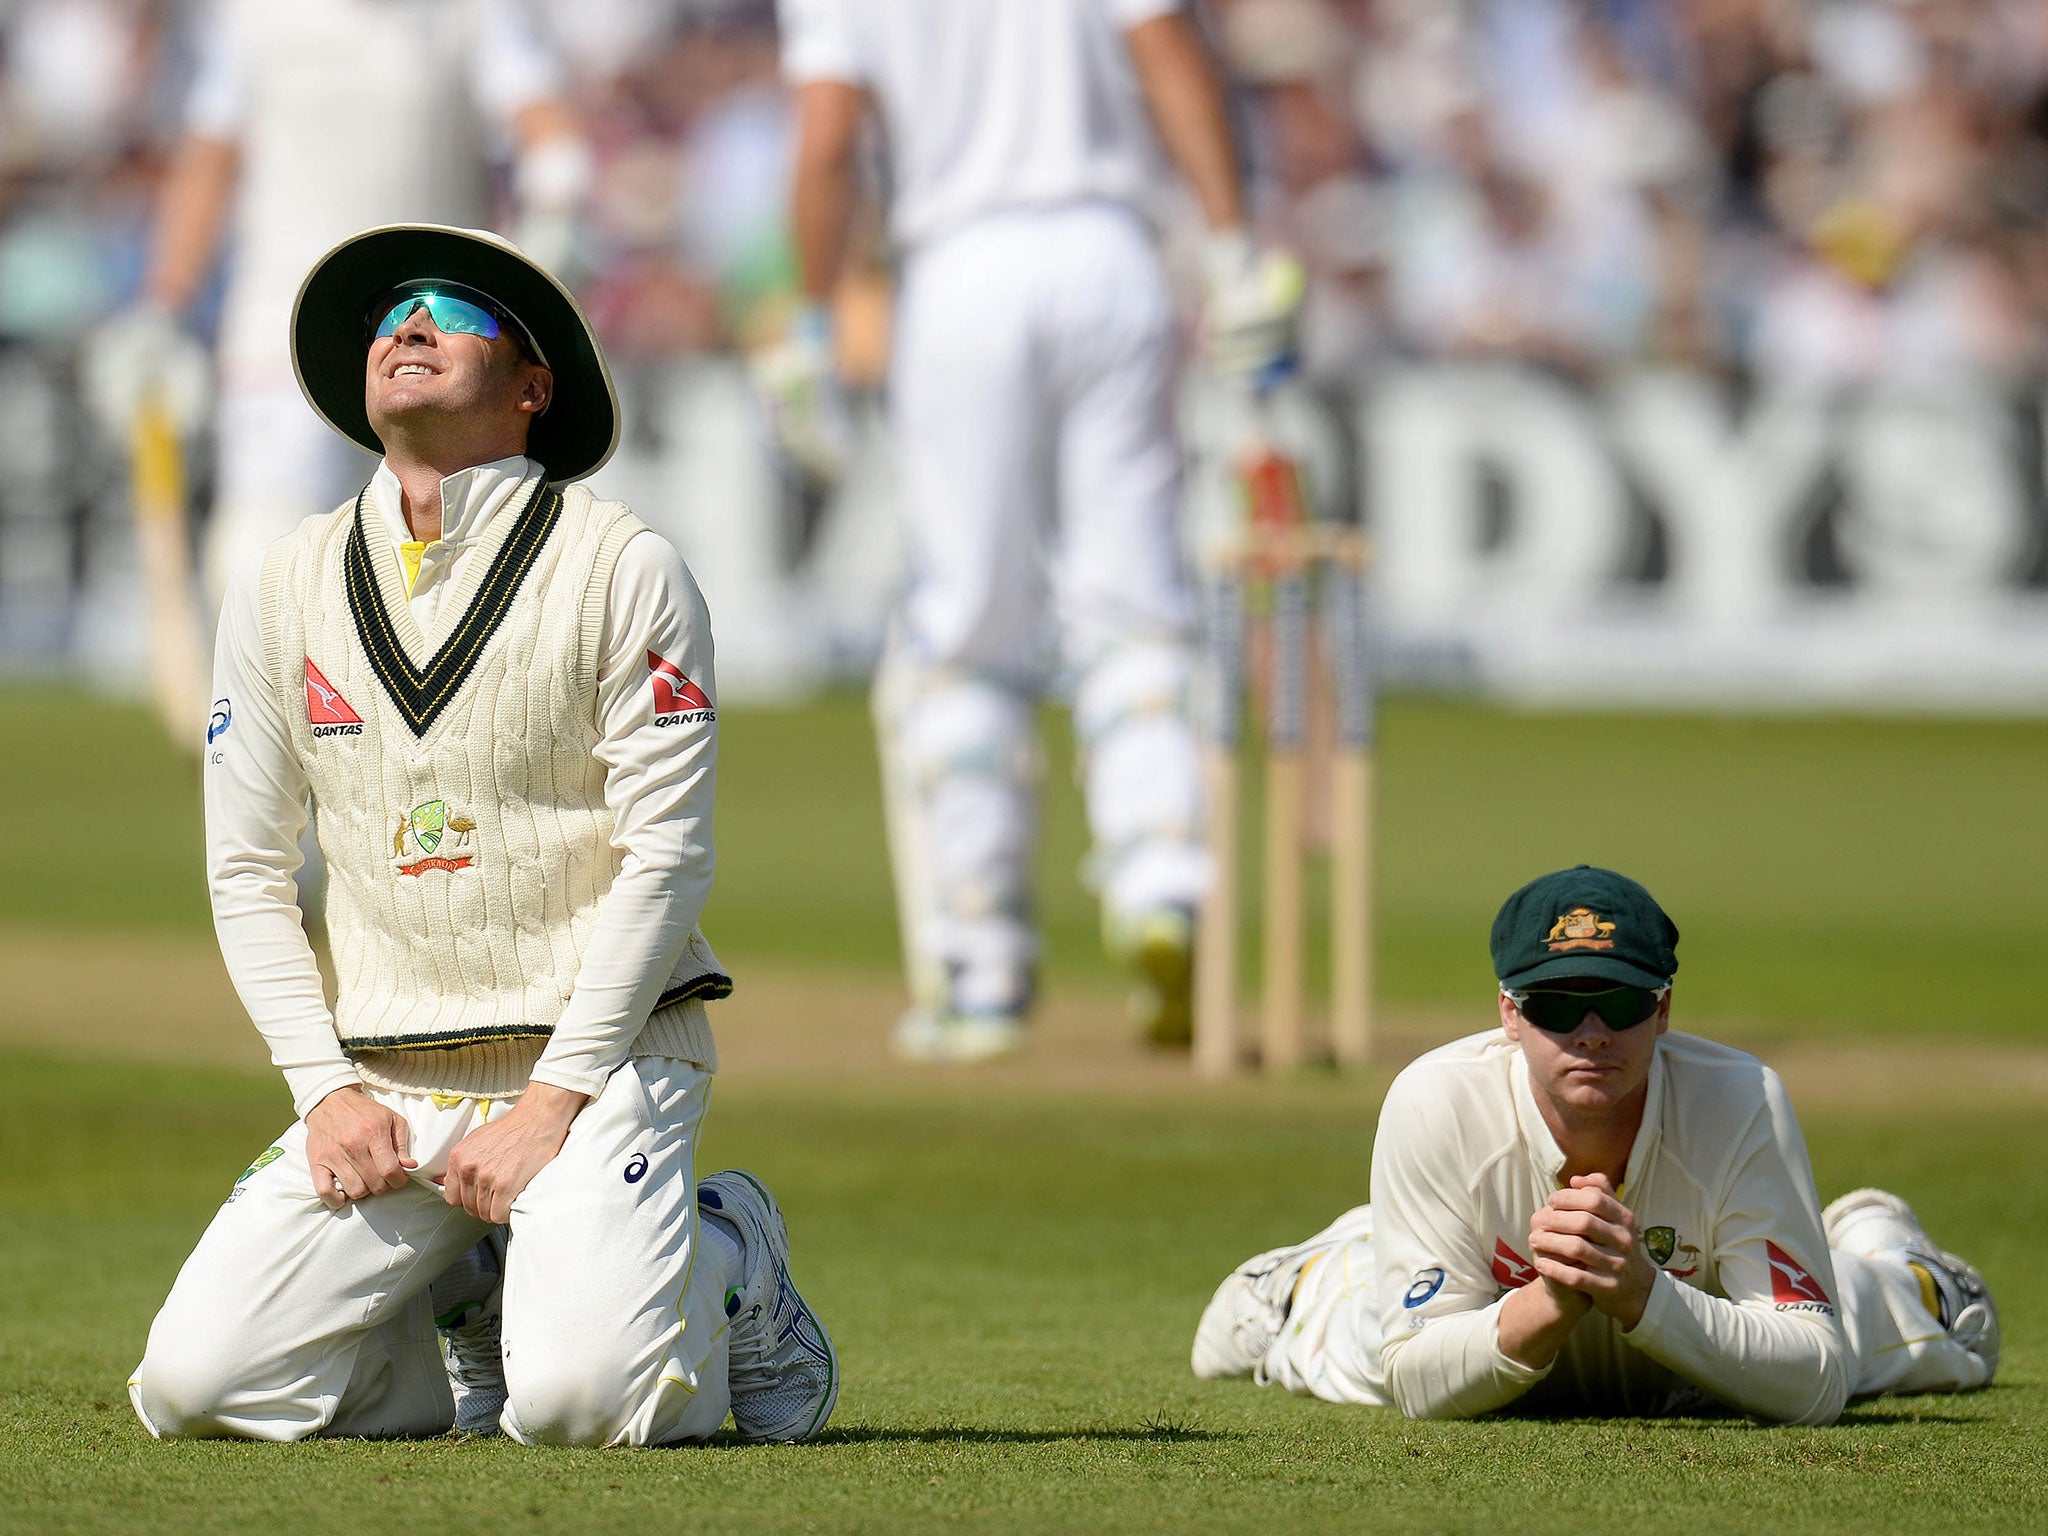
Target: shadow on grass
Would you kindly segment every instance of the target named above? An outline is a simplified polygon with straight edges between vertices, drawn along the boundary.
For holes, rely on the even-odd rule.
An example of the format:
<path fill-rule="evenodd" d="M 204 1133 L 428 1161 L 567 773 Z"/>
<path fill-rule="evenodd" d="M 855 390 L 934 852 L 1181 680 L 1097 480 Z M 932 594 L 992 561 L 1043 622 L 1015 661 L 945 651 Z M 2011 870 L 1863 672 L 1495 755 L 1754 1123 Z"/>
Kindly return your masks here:
<path fill-rule="evenodd" d="M 1820 1432 L 1857 1430 L 1892 1429 L 1914 1425 L 1947 1426 L 1980 1426 L 1990 1421 L 1986 1417 L 1922 1412 L 1872 1411 L 1850 1408 L 1834 1424 L 1825 1426 L 1802 1426 L 1765 1423 L 1734 1412 L 1724 1415 L 1695 1415 L 1673 1418 L 1646 1418 L 1629 1421 L 1636 1427 L 1693 1431 L 1704 1429 L 1749 1428 L 1762 1433 L 1808 1430 Z M 1616 1420 L 1580 1419 L 1572 1422 L 1591 1426 Z"/>
<path fill-rule="evenodd" d="M 1750 1429 L 1769 1434 L 1803 1427 L 1763 1423 L 1733 1408 L 1723 1410 L 1703 1409 L 1670 1415 L 1590 1415 L 1572 1411 L 1514 1413 L 1506 1411 L 1490 1416 L 1491 1423 L 1541 1424 L 1588 1429 L 1607 1429 L 1622 1425 L 1637 1429 L 1691 1432 L 1706 1429 Z M 1992 1421 L 1993 1415 L 1924 1410 L 1908 1399 L 1855 1403 L 1845 1409 L 1833 1425 L 1816 1428 L 1851 1430 L 1890 1429 L 1908 1425 L 1979 1426 Z M 1483 1425 L 1487 1418 L 1470 1422 Z"/>
<path fill-rule="evenodd" d="M 1935 1412 L 1905 1404 L 1854 1405 L 1844 1410 L 1835 1427 L 1850 1428 L 1886 1428 L 1916 1424 L 1970 1426 L 1988 1423 L 1992 1416 L 1985 1414 L 1968 1415 L 1951 1412 Z"/>
<path fill-rule="evenodd" d="M 923 1445 L 956 1446 L 991 1445 L 1048 1445 L 1066 1443 L 1147 1443 L 1156 1444 L 1233 1442 L 1245 1438 L 1240 1433 L 1211 1431 L 1166 1417 L 1134 1426 L 1060 1429 L 999 1429 L 947 1425 L 913 1429 L 870 1426 L 828 1428 L 802 1446 Z M 338 1446 L 471 1447 L 494 1451 L 552 1453 L 556 1448 L 519 1446 L 499 1435 L 465 1435 L 452 1431 L 442 1435 L 380 1439 L 317 1436 L 298 1444 L 305 1448 Z M 278 1452 L 272 1443 L 235 1438 L 162 1442 L 167 1447 L 192 1447 L 201 1453 L 260 1456 Z M 744 1440 L 728 1427 L 708 1440 L 651 1448 L 655 1450 L 760 1449 L 762 1444 Z"/>
<path fill-rule="evenodd" d="M 1125 1443 L 1202 1443 L 1240 1440 L 1242 1435 L 1205 1430 L 1195 1425 L 1162 1420 L 1126 1427 L 1054 1429 L 995 1429 L 952 1425 L 913 1429 L 859 1426 L 826 1430 L 808 1444 L 889 1445 L 1033 1445 L 1072 1442 Z"/>

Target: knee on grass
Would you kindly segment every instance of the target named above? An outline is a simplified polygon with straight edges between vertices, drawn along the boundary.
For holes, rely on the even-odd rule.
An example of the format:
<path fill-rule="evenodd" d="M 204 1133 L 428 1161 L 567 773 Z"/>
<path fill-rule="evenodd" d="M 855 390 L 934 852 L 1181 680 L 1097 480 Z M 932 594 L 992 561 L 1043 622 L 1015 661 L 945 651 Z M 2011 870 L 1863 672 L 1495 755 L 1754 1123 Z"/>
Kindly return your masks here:
<path fill-rule="evenodd" d="M 608 1445 L 618 1436 L 628 1415 L 627 1373 L 593 1368 L 568 1359 L 545 1365 L 507 1362 L 508 1425 L 523 1443 L 583 1447 Z"/>
<path fill-rule="evenodd" d="M 323 1418 L 315 1405 L 264 1402 L 234 1377 L 225 1358 L 203 1349 L 173 1346 L 151 1350 L 129 1384 L 131 1404 L 147 1430 L 158 1439 L 239 1437 L 280 1441 L 297 1440 L 318 1430 Z"/>

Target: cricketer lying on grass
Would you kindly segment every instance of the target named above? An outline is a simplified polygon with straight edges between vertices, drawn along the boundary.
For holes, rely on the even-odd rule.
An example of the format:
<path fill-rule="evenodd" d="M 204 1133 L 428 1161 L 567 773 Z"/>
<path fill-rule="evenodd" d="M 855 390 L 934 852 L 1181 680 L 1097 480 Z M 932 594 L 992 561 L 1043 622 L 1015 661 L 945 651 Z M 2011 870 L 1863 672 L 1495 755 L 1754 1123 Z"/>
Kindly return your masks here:
<path fill-rule="evenodd" d="M 717 1057 L 704 1004 L 732 987 L 696 924 L 710 885 L 717 725 L 709 616 L 673 547 L 576 482 L 607 460 L 619 436 L 617 399 L 594 336 L 566 288 L 494 234 L 401 224 L 354 235 L 319 260 L 299 292 L 291 334 L 301 387 L 330 426 L 385 457 L 360 495 L 269 545 L 231 584 L 220 628 L 204 784 L 210 888 L 224 960 L 303 1117 L 240 1178 L 177 1279 L 130 1386 L 135 1409 L 156 1436 L 400 1435 L 501 1429 L 522 1442 L 655 1444 L 710 1436 L 730 1412 L 749 1439 L 806 1439 L 830 1415 L 839 1382 L 831 1341 L 790 1284 L 783 1218 L 765 1187 L 737 1171 L 696 1180 L 693 1159 Z M 331 878 L 327 920 L 339 991 L 330 1015 L 293 884 L 309 795 Z"/>
<path fill-rule="evenodd" d="M 1533 881 L 1507 899 L 1491 931 L 1501 1027 L 1451 1043 L 1411 1063 L 1389 1088 L 1372 1154 L 1371 1205 L 1358 1207 L 1306 1242 L 1256 1256 L 1223 1281 L 1199 1323 L 1192 1359 L 1198 1377 L 1246 1376 L 1337 1403 L 1394 1405 L 1413 1418 L 1469 1417 L 1513 1404 L 1599 1413 L 1654 1414 L 1735 1409 L 1775 1422 L 1830 1424 L 1852 1395 L 1970 1390 L 1991 1382 L 2001 1340 L 1995 1306 L 1975 1268 L 1934 1246 L 1905 1202 L 1880 1190 L 1856 1190 L 1822 1210 L 1801 1132 L 1777 1074 L 1745 1052 L 1668 1030 L 1677 929 L 1640 884 L 1583 864 Z"/>

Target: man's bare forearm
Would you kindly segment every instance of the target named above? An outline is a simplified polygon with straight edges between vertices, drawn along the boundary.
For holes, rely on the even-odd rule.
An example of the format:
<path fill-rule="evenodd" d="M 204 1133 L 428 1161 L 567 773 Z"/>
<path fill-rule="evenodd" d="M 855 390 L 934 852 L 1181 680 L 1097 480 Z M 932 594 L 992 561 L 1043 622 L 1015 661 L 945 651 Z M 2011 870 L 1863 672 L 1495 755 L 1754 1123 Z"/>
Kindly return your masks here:
<path fill-rule="evenodd" d="M 1501 1352 L 1516 1363 L 1538 1370 L 1549 1368 L 1561 1351 L 1577 1324 L 1591 1309 L 1590 1301 L 1580 1293 L 1543 1279 L 1512 1292 L 1503 1304 L 1498 1323 L 1498 1341 Z"/>
<path fill-rule="evenodd" d="M 839 82 L 823 81 L 805 84 L 799 96 L 799 130 L 791 217 L 800 288 L 807 303 L 828 305 L 845 268 L 855 195 L 855 153 L 868 99 L 861 87 Z"/>
<path fill-rule="evenodd" d="M 218 247 L 239 169 L 238 148 L 232 141 L 189 135 L 177 147 L 160 196 L 145 288 L 147 299 L 174 313 L 185 310 L 204 282 Z"/>
<path fill-rule="evenodd" d="M 1242 226 L 1245 217 L 1240 172 L 1234 146 L 1223 79 L 1199 31 L 1184 13 L 1172 13 L 1148 20 L 1126 33 L 1127 43 L 1153 123 L 1163 145 L 1195 195 L 1212 231 Z"/>

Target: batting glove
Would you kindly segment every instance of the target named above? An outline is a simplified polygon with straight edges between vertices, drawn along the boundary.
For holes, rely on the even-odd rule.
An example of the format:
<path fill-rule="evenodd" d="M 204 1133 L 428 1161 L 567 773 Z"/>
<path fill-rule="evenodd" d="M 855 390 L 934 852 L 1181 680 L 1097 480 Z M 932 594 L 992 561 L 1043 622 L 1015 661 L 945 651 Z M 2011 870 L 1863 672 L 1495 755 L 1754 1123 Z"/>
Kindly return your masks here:
<path fill-rule="evenodd" d="M 1295 358 L 1297 323 L 1307 281 L 1300 263 L 1286 252 L 1261 252 L 1245 229 L 1233 229 L 1212 234 L 1206 242 L 1203 259 L 1207 293 L 1203 329 L 1204 351 L 1210 366 L 1220 374 L 1271 379 L 1290 371 Z"/>
<path fill-rule="evenodd" d="M 575 288 L 587 273 L 586 253 L 582 239 L 583 213 L 595 175 L 593 152 L 579 134 L 556 132 L 523 149 L 513 164 L 512 188 L 519 215 L 513 229 L 514 241 L 531 259 L 567 287 Z"/>
<path fill-rule="evenodd" d="M 166 310 L 154 304 L 140 304 L 105 321 L 87 339 L 81 360 L 82 396 L 102 431 L 115 441 L 125 440 L 145 404 L 166 412 L 175 431 L 188 435 L 206 419 L 212 400 L 212 368 L 208 351 Z"/>
<path fill-rule="evenodd" d="M 809 476 L 828 485 L 836 481 L 844 469 L 851 447 L 851 425 L 834 364 L 829 314 L 822 306 L 807 306 L 795 317 L 783 341 L 755 355 L 751 367 L 754 382 L 768 412 L 775 440 L 784 453 Z"/>

